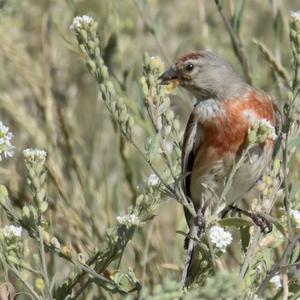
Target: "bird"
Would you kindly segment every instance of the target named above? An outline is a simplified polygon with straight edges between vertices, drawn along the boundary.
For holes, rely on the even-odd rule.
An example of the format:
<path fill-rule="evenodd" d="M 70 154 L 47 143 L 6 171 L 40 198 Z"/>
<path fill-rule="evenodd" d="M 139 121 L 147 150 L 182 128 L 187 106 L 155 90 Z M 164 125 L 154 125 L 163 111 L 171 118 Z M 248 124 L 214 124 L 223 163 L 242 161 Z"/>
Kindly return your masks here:
<path fill-rule="evenodd" d="M 210 212 L 220 205 L 221 197 L 224 186 L 224 182 L 247 146 L 247 134 L 255 122 L 263 122 L 274 129 L 275 135 L 280 130 L 281 116 L 275 100 L 265 92 L 252 86 L 244 81 L 227 61 L 220 56 L 208 50 L 198 50 L 182 54 L 159 78 L 160 84 L 172 84 L 183 87 L 196 98 L 196 102 L 188 120 L 183 138 L 181 163 L 182 169 L 182 188 L 188 200 L 202 217 L 201 226 L 205 226 L 203 219 Z M 249 152 L 247 158 L 240 166 L 233 178 L 231 186 L 226 196 L 224 212 L 231 208 L 244 213 L 265 231 L 271 231 L 269 222 L 256 214 L 244 211 L 236 206 L 255 185 L 272 159 L 274 153 L 276 137 L 255 145 Z M 195 223 L 188 210 L 185 209 L 185 214 L 189 228 Z"/>

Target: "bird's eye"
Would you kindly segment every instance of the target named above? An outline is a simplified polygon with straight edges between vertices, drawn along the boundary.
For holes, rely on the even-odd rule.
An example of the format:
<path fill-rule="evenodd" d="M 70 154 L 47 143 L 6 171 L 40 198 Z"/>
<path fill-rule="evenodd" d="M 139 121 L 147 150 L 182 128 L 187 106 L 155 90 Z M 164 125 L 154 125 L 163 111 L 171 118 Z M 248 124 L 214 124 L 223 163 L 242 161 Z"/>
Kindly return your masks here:
<path fill-rule="evenodd" d="M 194 66 L 192 63 L 190 63 L 186 65 L 185 68 L 186 70 L 190 72 L 191 71 L 193 70 Z"/>

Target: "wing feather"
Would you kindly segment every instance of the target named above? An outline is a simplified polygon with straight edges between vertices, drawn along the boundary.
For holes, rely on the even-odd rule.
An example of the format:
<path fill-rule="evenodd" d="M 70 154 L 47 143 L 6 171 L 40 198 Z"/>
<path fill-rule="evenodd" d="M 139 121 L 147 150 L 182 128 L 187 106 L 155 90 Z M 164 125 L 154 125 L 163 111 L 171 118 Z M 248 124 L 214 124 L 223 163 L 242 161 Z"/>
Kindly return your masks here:
<path fill-rule="evenodd" d="M 196 155 L 198 150 L 201 143 L 201 128 L 200 128 L 197 115 L 194 109 L 189 118 L 185 131 L 183 143 L 182 158 L 182 176 L 183 174 L 182 186 L 184 193 L 189 201 L 191 196 L 190 188 L 191 174 Z M 190 220 L 189 213 L 185 208 L 185 216 L 188 224 L 190 227 Z"/>

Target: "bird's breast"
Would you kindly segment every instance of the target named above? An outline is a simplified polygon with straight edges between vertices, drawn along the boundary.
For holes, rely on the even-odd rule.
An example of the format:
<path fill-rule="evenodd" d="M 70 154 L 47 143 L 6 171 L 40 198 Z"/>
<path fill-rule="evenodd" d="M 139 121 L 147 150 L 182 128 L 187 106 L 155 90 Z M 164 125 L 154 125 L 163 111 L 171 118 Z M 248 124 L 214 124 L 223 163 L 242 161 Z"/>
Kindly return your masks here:
<path fill-rule="evenodd" d="M 198 197 L 203 189 L 203 184 L 207 185 L 219 195 L 224 187 L 224 180 L 231 170 L 233 165 L 237 160 L 246 146 L 246 142 L 249 128 L 253 122 L 262 119 L 269 121 L 274 127 L 274 114 L 272 104 L 268 96 L 261 96 L 249 94 L 246 98 L 242 99 L 231 99 L 216 103 L 211 102 L 209 107 L 204 105 L 197 107 L 199 116 L 198 121 L 198 125 L 201 130 L 201 142 L 196 154 L 191 174 L 191 184 L 190 188 L 193 201 Z M 239 179 L 238 186 L 244 185 L 243 192 L 248 189 L 257 180 L 266 164 L 270 160 L 273 147 L 273 141 L 268 141 L 267 143 L 259 145 L 254 149 L 251 155 L 253 159 L 256 163 L 252 164 L 249 162 L 241 167 Z"/>

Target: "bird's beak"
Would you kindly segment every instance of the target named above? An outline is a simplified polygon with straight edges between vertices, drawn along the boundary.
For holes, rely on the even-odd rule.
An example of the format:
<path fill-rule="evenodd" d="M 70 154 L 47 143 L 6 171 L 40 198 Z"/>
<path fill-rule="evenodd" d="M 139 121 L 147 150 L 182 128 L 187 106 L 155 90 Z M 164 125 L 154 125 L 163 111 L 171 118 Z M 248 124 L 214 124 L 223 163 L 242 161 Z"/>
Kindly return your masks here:
<path fill-rule="evenodd" d="M 175 65 L 172 65 L 169 69 L 162 74 L 158 79 L 160 84 L 163 85 L 168 85 L 170 83 L 176 83 L 176 85 L 178 85 L 180 81 L 177 75 L 177 71 Z"/>

